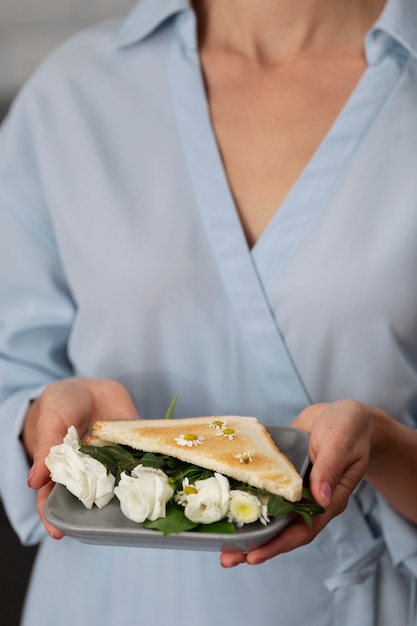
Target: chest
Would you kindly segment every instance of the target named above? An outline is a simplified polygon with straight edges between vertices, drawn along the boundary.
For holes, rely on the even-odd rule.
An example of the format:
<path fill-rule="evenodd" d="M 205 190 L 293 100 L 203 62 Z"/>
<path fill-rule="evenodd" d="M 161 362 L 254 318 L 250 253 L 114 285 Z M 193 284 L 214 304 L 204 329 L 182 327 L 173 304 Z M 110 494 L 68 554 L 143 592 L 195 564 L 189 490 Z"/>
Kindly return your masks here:
<path fill-rule="evenodd" d="M 285 66 L 260 68 L 234 61 L 225 62 L 220 59 L 202 55 L 204 73 L 213 127 L 227 177 L 249 245 L 253 246 L 261 235 L 320 144 L 346 102 L 365 69 L 365 60 L 359 57 L 314 58 L 302 59 Z"/>

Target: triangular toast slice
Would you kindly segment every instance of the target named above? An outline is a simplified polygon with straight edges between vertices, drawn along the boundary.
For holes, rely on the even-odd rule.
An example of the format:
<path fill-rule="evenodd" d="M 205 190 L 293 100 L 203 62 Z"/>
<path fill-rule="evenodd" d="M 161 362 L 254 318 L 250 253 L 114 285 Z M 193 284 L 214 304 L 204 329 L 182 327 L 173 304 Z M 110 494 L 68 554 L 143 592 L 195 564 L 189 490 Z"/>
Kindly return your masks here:
<path fill-rule="evenodd" d="M 172 419 L 105 421 L 96 422 L 93 426 L 90 441 L 95 439 L 129 446 L 142 451 L 165 454 L 177 458 L 182 461 L 197 465 L 283 497 L 293 502 L 300 500 L 302 495 L 302 479 L 290 461 L 280 451 L 265 428 L 255 417 L 229 416 L 210 416 Z"/>

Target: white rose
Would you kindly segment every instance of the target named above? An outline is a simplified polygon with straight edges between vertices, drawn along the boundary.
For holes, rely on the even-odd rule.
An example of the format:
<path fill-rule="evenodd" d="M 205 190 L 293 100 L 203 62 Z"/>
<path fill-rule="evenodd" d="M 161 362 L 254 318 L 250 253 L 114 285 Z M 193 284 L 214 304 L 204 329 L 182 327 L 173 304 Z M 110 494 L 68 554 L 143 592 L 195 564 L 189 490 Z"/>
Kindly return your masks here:
<path fill-rule="evenodd" d="M 50 472 L 51 479 L 55 482 L 63 485 L 89 509 L 95 504 L 100 508 L 104 507 L 112 498 L 115 479 L 107 470 L 103 464 L 88 455 L 81 452 L 79 440 L 75 426 L 70 426 L 64 439 L 63 443 L 52 447 L 49 454 L 45 459 L 45 463 Z"/>
<path fill-rule="evenodd" d="M 194 485 L 198 493 L 191 493 L 187 495 L 187 500 L 184 511 L 187 518 L 196 523 L 209 524 L 221 520 L 226 516 L 229 506 L 229 492 L 230 488 L 228 478 L 216 472 L 213 477 L 203 480 L 196 481 Z"/>
<path fill-rule="evenodd" d="M 172 497 L 174 492 L 168 482 L 168 478 L 165 473 L 158 469 L 139 465 L 132 471 L 130 476 L 123 471 L 120 481 L 114 491 L 116 496 L 120 501 L 121 510 L 126 517 L 135 522 L 140 523 L 147 519 L 153 521 L 166 515 L 166 504 Z"/>

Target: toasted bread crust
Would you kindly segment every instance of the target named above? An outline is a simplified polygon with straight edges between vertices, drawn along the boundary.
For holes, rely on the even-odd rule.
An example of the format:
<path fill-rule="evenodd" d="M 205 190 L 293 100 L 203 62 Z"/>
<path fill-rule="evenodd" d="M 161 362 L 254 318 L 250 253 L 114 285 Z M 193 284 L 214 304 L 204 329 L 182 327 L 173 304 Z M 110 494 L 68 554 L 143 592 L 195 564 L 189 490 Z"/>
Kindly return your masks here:
<path fill-rule="evenodd" d="M 166 454 L 184 461 L 212 470 L 283 497 L 293 502 L 301 499 L 302 491 L 302 479 L 290 461 L 280 451 L 263 425 L 255 417 L 229 416 L 204 416 L 198 417 L 173 419 L 105 421 L 95 422 L 90 437 L 129 446 L 142 451 Z M 188 435 L 203 438 L 199 445 L 185 445 L 183 437 Z M 250 453 L 250 459 L 242 460 L 244 453 Z M 215 422 L 222 422 L 223 428 L 215 426 Z M 178 438 L 183 444 L 177 442 Z"/>

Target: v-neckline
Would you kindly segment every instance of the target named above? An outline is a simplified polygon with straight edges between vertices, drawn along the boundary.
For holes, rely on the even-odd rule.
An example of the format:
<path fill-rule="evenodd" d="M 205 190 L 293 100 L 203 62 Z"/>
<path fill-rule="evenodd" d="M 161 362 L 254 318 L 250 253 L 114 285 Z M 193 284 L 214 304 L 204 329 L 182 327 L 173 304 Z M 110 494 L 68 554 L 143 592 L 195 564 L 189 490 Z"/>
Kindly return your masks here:
<path fill-rule="evenodd" d="M 218 269 L 237 315 L 237 320 L 244 328 L 247 337 L 260 359 L 267 382 L 281 385 L 284 404 L 287 396 L 289 406 L 302 399 L 302 406 L 309 403 L 309 397 L 288 351 L 274 311 L 268 297 L 268 284 L 278 276 L 289 256 L 300 244 L 334 192 L 352 157 L 398 78 L 398 70 L 394 61 L 387 57 L 393 68 L 385 67 L 385 63 L 367 69 L 343 109 L 265 230 L 252 249 L 249 248 L 224 168 L 211 120 L 196 42 L 192 37 L 193 27 L 187 20 L 194 20 L 194 14 L 186 12 L 177 23 L 181 46 L 175 38 L 168 58 L 172 97 L 182 147 L 196 201 Z"/>
<path fill-rule="evenodd" d="M 216 201 L 210 206 L 211 223 L 219 231 L 221 223 L 227 233 L 228 243 L 232 232 L 241 253 L 251 256 L 264 285 L 268 283 L 306 234 L 335 190 L 351 159 L 391 91 L 399 75 L 393 60 L 386 56 L 386 62 L 366 69 L 341 110 L 304 168 L 260 236 L 251 248 L 248 244 L 224 167 L 212 123 L 204 86 L 204 81 L 196 46 L 183 50 L 191 64 L 195 65 L 194 79 L 198 79 L 189 90 L 189 100 L 182 94 L 184 113 L 188 109 L 187 124 L 194 124 L 194 139 L 202 142 L 201 148 L 197 146 L 191 172 L 196 168 L 206 166 L 207 193 Z M 198 155 L 206 159 L 200 161 Z"/>
<path fill-rule="evenodd" d="M 265 288 L 279 272 L 292 252 L 296 249 L 325 208 L 336 190 L 354 155 L 395 85 L 398 78 L 398 71 L 395 60 L 387 56 L 384 62 L 376 66 L 368 66 L 340 112 L 285 198 L 275 213 L 264 231 L 251 250 L 254 262 L 262 279 Z"/>

